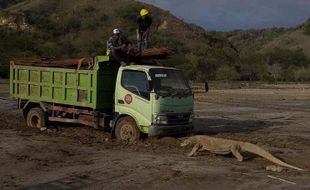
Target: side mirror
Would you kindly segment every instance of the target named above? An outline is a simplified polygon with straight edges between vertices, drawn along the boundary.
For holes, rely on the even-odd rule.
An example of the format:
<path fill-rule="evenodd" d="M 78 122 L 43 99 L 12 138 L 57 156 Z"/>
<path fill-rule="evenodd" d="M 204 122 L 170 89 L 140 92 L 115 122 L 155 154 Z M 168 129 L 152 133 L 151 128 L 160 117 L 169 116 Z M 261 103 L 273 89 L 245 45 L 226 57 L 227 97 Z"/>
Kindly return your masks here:
<path fill-rule="evenodd" d="M 150 79 L 148 82 L 147 90 L 150 92 L 153 90 L 153 83 Z"/>

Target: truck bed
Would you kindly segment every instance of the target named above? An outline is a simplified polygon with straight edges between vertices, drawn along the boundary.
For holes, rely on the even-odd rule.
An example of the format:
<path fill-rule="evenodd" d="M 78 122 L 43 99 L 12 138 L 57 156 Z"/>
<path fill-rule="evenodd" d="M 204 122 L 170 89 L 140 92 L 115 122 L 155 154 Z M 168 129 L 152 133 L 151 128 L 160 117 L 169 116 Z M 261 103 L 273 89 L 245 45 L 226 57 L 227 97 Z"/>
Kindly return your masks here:
<path fill-rule="evenodd" d="M 113 105 L 113 98 L 115 79 L 117 69 L 108 61 L 108 57 L 103 56 L 101 57 L 96 57 L 94 66 L 91 70 L 86 69 L 70 68 L 60 68 L 35 65 L 36 66 L 28 65 L 19 65 L 12 61 L 10 67 L 10 93 L 13 97 L 26 100 L 30 100 L 36 102 L 44 102 L 86 107 L 96 109 L 110 109 Z"/>

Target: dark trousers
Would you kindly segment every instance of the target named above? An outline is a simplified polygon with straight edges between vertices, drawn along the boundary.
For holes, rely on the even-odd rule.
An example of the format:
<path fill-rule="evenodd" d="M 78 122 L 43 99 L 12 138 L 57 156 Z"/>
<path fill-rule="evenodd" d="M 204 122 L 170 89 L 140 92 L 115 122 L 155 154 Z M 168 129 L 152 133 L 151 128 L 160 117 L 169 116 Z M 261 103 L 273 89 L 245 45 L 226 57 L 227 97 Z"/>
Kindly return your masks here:
<path fill-rule="evenodd" d="M 137 34 L 138 50 L 141 51 L 142 51 L 148 48 L 148 40 L 149 34 L 144 31 L 139 31 L 141 30 L 137 29 Z"/>

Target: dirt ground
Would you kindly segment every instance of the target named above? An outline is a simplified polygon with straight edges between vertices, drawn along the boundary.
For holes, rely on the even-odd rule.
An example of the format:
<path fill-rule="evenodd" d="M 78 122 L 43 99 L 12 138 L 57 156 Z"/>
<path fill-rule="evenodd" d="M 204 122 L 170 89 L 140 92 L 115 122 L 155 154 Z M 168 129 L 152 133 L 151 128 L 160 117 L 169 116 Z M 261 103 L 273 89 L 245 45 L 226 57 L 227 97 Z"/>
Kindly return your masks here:
<path fill-rule="evenodd" d="M 0 189 L 144 189 L 262 189 L 269 190 L 280 189 L 310 189 L 310 85 L 305 84 L 269 85 L 261 84 L 252 86 L 246 85 L 210 85 L 211 89 L 209 93 L 197 92 L 195 96 L 195 133 L 251 142 L 260 145 L 288 163 L 304 168 L 306 172 L 300 172 L 289 169 L 279 172 L 266 171 L 265 167 L 272 164 L 264 159 L 253 155 L 246 155 L 247 159 L 243 162 L 239 162 L 231 156 L 218 156 L 210 153 L 206 153 L 194 158 L 189 158 L 185 155 L 190 151 L 190 147 L 184 149 L 179 146 L 181 139 L 167 137 L 160 139 L 149 139 L 134 145 L 129 145 L 113 142 L 108 134 L 97 130 L 75 126 L 64 126 L 42 132 L 24 127 L 24 122 L 20 112 L 16 108 L 16 102 L 9 97 L 7 81 L 0 80 Z M 296 183 L 296 184 L 289 183 L 269 178 L 268 174 L 277 177 Z"/>

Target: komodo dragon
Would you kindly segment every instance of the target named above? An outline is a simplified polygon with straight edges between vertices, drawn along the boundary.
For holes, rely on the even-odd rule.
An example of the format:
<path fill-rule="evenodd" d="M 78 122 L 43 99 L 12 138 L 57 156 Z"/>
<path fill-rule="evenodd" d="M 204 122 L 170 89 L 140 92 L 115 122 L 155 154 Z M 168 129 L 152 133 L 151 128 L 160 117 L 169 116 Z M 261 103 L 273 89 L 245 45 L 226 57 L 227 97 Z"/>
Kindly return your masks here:
<path fill-rule="evenodd" d="M 276 164 L 301 171 L 303 171 L 303 169 L 290 165 L 278 159 L 272 155 L 268 152 L 256 145 L 250 143 L 238 141 L 224 139 L 207 136 L 201 136 L 197 135 L 199 136 L 195 136 L 187 138 L 186 140 L 181 143 L 181 146 L 184 147 L 190 145 L 195 145 L 192 150 L 188 155 L 189 157 L 195 156 L 197 152 L 205 150 L 216 154 L 225 155 L 232 153 L 237 159 L 239 161 L 243 161 L 243 156 L 239 153 L 242 152 L 249 152 L 260 156 Z"/>

